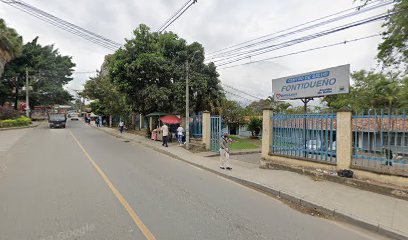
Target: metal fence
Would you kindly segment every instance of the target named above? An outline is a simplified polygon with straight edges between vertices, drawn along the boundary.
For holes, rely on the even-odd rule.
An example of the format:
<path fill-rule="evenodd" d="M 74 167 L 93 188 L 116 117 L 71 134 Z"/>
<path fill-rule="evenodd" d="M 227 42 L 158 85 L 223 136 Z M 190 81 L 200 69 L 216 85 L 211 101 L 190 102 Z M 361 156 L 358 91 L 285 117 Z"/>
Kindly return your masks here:
<path fill-rule="evenodd" d="M 374 111 L 355 113 L 353 116 L 353 152 L 352 167 L 383 173 L 396 175 L 408 176 L 408 158 L 407 135 L 408 120 L 405 112 L 394 113 L 374 110 Z"/>
<path fill-rule="evenodd" d="M 202 133 L 203 123 L 202 125 L 203 119 L 202 112 L 198 112 L 200 113 L 194 113 L 192 117 L 192 122 L 190 122 L 189 128 L 190 132 L 190 136 L 194 137 L 195 138 L 202 138 Z"/>
<path fill-rule="evenodd" d="M 306 160 L 330 163 L 336 163 L 336 134 L 335 130 L 336 124 L 336 115 L 332 113 L 322 114 L 316 114 L 273 114 L 272 119 L 273 128 L 272 137 L 273 139 L 271 149 L 271 154 L 276 155 L 289 156 Z"/>

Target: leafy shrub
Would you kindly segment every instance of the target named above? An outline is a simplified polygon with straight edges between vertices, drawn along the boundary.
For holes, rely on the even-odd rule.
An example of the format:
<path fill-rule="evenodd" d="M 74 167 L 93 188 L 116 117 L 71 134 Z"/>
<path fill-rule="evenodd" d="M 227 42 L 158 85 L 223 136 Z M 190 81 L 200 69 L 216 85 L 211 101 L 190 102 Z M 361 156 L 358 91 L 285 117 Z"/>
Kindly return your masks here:
<path fill-rule="evenodd" d="M 257 117 L 252 117 L 249 122 L 248 126 L 248 130 L 251 131 L 253 136 L 258 136 L 262 128 L 262 119 L 256 118 Z"/>
<path fill-rule="evenodd" d="M 0 106 L 0 120 L 13 119 L 18 118 L 20 115 L 20 113 L 16 110 L 9 108 Z"/>
<path fill-rule="evenodd" d="M 31 124 L 31 119 L 23 116 L 16 119 L 14 119 L 0 120 L 0 128 L 13 127 L 23 126 L 27 126 L 27 125 Z"/>

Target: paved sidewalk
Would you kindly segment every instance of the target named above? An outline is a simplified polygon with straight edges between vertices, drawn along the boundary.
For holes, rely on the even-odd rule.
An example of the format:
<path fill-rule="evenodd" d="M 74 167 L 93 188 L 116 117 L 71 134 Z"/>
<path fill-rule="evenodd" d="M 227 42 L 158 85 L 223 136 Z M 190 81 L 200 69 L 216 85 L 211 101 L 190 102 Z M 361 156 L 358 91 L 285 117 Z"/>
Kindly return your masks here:
<path fill-rule="evenodd" d="M 178 159 L 182 160 L 250 186 L 278 195 L 284 199 L 299 203 L 308 207 L 315 207 L 320 210 L 330 214 L 336 217 L 393 237 L 400 239 L 408 239 L 408 201 L 403 200 L 367 191 L 362 190 L 336 183 L 327 181 L 314 181 L 308 176 L 282 170 L 260 169 L 257 164 L 238 160 L 232 160 L 233 170 L 229 171 L 219 169 L 219 158 L 215 157 L 204 157 L 190 152 L 185 149 L 174 144 L 170 144 L 168 148 L 162 147 L 160 142 L 156 142 L 137 135 L 126 133 L 120 134 L 117 129 L 105 128 L 97 128 L 112 135 L 121 137 L 125 140 L 130 140 L 155 149 Z"/>

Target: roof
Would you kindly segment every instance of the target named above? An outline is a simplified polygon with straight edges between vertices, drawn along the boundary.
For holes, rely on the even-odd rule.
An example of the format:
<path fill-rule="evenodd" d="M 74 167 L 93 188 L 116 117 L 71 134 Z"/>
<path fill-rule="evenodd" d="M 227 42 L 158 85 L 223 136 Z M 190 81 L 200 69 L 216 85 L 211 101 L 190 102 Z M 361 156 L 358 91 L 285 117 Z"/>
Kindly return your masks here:
<path fill-rule="evenodd" d="M 170 115 L 170 114 L 162 112 L 152 112 L 154 113 L 147 114 L 146 117 L 161 116 L 163 116 Z"/>
<path fill-rule="evenodd" d="M 352 131 L 367 132 L 407 132 L 408 128 L 408 118 L 395 116 L 389 117 L 386 116 L 382 117 L 358 117 L 352 119 Z M 337 119 L 323 118 L 307 118 L 306 123 L 307 129 L 324 130 L 337 129 Z M 278 120 L 274 127 L 276 128 L 304 128 L 304 118 L 289 118 Z"/>

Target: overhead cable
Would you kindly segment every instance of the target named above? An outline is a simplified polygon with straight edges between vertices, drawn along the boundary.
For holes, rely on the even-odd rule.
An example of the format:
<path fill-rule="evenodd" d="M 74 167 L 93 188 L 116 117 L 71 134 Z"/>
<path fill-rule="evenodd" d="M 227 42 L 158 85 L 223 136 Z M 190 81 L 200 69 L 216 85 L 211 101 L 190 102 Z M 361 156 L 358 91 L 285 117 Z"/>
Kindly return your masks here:
<path fill-rule="evenodd" d="M 393 14 L 382 14 L 358 21 L 323 31 L 298 38 L 277 44 L 271 45 L 264 47 L 241 53 L 229 58 L 225 58 L 219 59 L 213 62 L 221 62 L 216 66 L 221 66 L 225 65 L 255 56 L 267 53 L 273 51 L 291 46 L 308 41 L 321 37 L 331 34 L 346 30 L 351 28 L 359 26 L 373 22 L 384 19 L 392 15 Z"/>
<path fill-rule="evenodd" d="M 197 0 L 188 0 L 179 10 L 168 19 L 167 19 L 163 25 L 156 30 L 158 31 L 156 32 L 161 33 L 166 29 L 175 21 L 189 9 L 193 4 L 197 3 Z"/>
<path fill-rule="evenodd" d="M 251 94 L 245 92 L 236 88 L 231 86 L 224 83 L 221 84 L 226 87 L 236 91 L 244 94 L 253 98 L 260 100 L 263 98 L 259 97 L 258 97 Z"/>
<path fill-rule="evenodd" d="M 364 13 L 393 3 L 393 1 L 391 0 L 385 1 L 379 0 L 370 2 L 365 5 L 362 5 L 348 9 L 316 19 L 282 30 L 269 34 L 250 40 L 222 49 L 215 51 L 206 55 L 207 59 L 212 59 L 218 56 L 222 56 L 228 53 L 236 51 L 254 46 L 274 40 L 283 37 L 301 32 L 325 25 L 326 24 L 341 20 L 350 17 Z M 355 11 L 333 18 L 332 17 L 345 13 L 351 10 L 355 10 Z M 298 28 L 316 22 L 318 23 L 303 28 L 297 29 Z M 260 41 L 259 40 L 265 38 L 270 37 L 275 36 L 274 38 L 270 38 Z M 318 22 L 319 21 L 329 18 L 331 19 L 322 22 Z M 284 34 L 280 34 L 292 30 L 292 31 Z M 250 42 L 252 44 L 246 44 Z M 281 35 L 274 36 L 278 34 Z M 381 2 L 378 4 L 376 3 Z"/>
<path fill-rule="evenodd" d="M 358 41 L 375 37 L 381 36 L 381 34 L 373 34 L 375 35 L 371 35 L 364 37 L 348 40 L 343 41 L 332 44 L 321 46 L 304 50 L 290 53 L 272 57 L 270 57 L 258 60 L 245 63 L 228 66 L 220 68 L 221 70 L 224 69 L 233 68 L 246 65 L 262 62 L 270 60 L 298 54 L 308 52 L 326 48 L 341 45 L 345 45 L 345 44 Z"/>
<path fill-rule="evenodd" d="M 121 44 L 97 34 L 76 25 L 68 22 L 35 7 L 24 2 L 20 0 L 0 0 L 0 1 L 41 20 L 48 23 L 61 29 L 69 32 L 91 42 L 108 49 L 114 51 L 121 47 Z"/>

